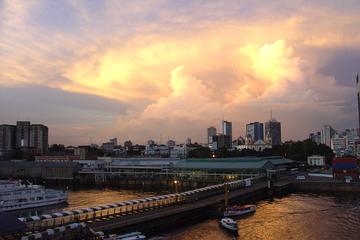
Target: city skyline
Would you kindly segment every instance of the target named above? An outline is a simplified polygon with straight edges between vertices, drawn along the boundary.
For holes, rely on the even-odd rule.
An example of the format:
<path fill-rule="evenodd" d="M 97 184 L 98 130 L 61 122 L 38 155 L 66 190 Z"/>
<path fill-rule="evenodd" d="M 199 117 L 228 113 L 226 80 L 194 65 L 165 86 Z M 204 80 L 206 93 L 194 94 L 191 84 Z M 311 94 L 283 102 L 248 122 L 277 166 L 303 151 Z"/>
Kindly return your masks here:
<path fill-rule="evenodd" d="M 273 109 L 275 118 L 282 123 L 282 141 L 306 139 L 309 133 L 321 128 L 326 123 L 337 129 L 358 128 L 356 75 L 359 71 L 360 51 L 359 47 L 360 37 L 356 30 L 360 21 L 358 1 L 320 1 L 316 3 L 297 1 L 293 2 L 281 1 L 265 3 L 261 1 L 242 2 L 224 1 L 202 1 L 194 2 L 150 1 L 145 3 L 116 1 L 33 1 L 2 1 L 0 5 L 1 24 L 0 95 L 1 123 L 11 123 L 23 120 L 42 123 L 49 127 L 49 143 L 60 143 L 75 145 L 103 142 L 110 137 L 144 143 L 149 139 L 165 139 L 169 136 L 180 142 L 190 137 L 194 142 L 205 142 L 204 128 L 218 125 L 222 118 L 233 122 L 233 139 L 245 135 L 245 124 L 254 121 L 265 122 L 269 111 Z"/>

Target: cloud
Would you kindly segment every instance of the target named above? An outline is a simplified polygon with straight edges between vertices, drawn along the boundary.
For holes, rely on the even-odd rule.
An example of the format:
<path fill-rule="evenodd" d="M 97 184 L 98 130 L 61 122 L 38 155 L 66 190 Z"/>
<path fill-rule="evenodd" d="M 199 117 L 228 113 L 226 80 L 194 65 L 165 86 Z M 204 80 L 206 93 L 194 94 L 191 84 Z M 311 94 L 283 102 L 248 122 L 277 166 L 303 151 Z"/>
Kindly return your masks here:
<path fill-rule="evenodd" d="M 352 77 L 349 72 L 356 71 L 354 63 L 357 57 L 360 36 L 357 30 L 360 18 L 357 12 L 360 7 L 355 0 L 340 4 L 335 1 L 304 2 L 300 1 L 278 1 L 267 3 L 260 1 L 191 1 L 148 1 L 140 4 L 136 1 L 69 1 L 52 3 L 33 1 L 4 1 L 0 6 L 0 49 L 0 88 L 14 89 L 3 96 L 14 100 L 10 94 L 22 91 L 22 97 L 30 102 L 42 102 L 35 97 L 35 92 L 44 99 L 51 99 L 47 92 L 55 94 L 57 100 L 47 102 L 55 109 L 65 108 L 69 118 L 66 122 L 70 132 L 75 133 L 79 142 L 84 141 L 94 125 L 110 126 L 107 131 L 97 132 L 101 138 L 115 133 L 123 137 L 143 141 L 155 135 L 172 136 L 184 139 L 189 136 L 199 141 L 204 139 L 204 129 L 209 125 L 217 125 L 223 116 L 234 123 L 235 134 L 242 134 L 245 122 L 266 119 L 271 108 L 283 122 L 285 138 L 304 138 L 309 131 L 329 122 L 340 128 L 356 124 L 352 112 L 355 106 L 354 91 L 351 85 L 343 80 Z M 79 128 L 70 105 L 82 112 L 90 115 L 95 112 L 112 116 L 103 121 L 99 116 Z M 39 113 L 51 122 L 58 122 L 46 116 L 53 114 L 49 106 Z M 300 128 L 296 127 L 297 119 L 302 119 Z M 44 87 L 31 90 L 31 85 Z M 57 12 L 52 19 L 48 13 Z M 27 90 L 32 97 L 26 97 Z M 65 132 L 65 124 L 60 128 Z"/>
<path fill-rule="evenodd" d="M 125 115 L 129 105 L 120 103 L 120 102 L 91 95 L 65 92 L 59 89 L 30 85 L 31 86 L 11 87 L 4 87 L 0 88 L 0 99 L 1 119 L 2 123 L 14 124 L 19 120 L 29 120 L 35 123 L 41 123 L 50 127 L 50 142 L 53 143 L 59 142 L 69 144 L 75 144 L 82 140 L 89 142 L 89 136 L 95 139 L 107 139 L 108 135 L 107 128 L 113 124 L 119 115 Z"/>

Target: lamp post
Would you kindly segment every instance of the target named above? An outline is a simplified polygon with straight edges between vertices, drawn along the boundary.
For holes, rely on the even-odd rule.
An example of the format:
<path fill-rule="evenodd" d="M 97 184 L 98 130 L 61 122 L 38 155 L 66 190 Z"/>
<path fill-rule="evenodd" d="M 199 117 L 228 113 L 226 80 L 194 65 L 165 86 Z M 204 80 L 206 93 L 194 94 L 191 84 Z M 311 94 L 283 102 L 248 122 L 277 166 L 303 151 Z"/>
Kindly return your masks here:
<path fill-rule="evenodd" d="M 178 193 L 178 187 L 179 181 L 178 180 L 174 180 L 175 192 L 176 193 Z"/>

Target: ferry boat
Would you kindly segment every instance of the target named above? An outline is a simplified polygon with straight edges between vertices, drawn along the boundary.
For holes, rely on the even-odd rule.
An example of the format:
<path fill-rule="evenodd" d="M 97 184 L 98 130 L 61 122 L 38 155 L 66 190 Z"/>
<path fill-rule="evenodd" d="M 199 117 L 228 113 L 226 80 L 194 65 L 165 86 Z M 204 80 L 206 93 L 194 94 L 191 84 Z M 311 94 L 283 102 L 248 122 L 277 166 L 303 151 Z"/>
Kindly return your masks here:
<path fill-rule="evenodd" d="M 50 189 L 46 189 L 40 185 L 35 185 L 27 181 L 23 182 L 19 180 L 0 180 L 0 211 L 10 211 L 24 209 L 29 208 L 33 208 L 56 204 L 67 202 L 67 192 L 63 191 L 56 190 Z"/>
<path fill-rule="evenodd" d="M 219 225 L 229 231 L 234 232 L 232 233 L 237 233 L 239 228 L 238 227 L 237 222 L 230 218 L 226 217 L 224 218 L 223 218 L 219 221 Z"/>
<path fill-rule="evenodd" d="M 238 216 L 238 217 L 242 216 L 247 215 L 256 211 L 256 205 L 242 205 L 244 206 L 234 205 L 236 206 L 229 207 L 224 213 L 224 217 L 234 217 Z"/>

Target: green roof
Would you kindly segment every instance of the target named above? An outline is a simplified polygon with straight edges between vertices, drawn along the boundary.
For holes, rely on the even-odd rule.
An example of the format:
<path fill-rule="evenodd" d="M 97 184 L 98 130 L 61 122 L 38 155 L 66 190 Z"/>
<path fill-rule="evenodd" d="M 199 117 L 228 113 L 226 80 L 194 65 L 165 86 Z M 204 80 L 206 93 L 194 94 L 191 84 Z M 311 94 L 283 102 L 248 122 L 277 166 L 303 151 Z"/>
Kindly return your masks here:
<path fill-rule="evenodd" d="M 270 157 L 266 158 L 254 157 L 236 157 L 232 158 L 216 158 L 194 159 L 188 159 L 179 162 L 174 165 L 173 168 L 182 169 L 199 169 L 210 170 L 208 169 L 217 170 L 238 170 L 242 169 L 249 170 L 259 170 L 272 169 L 277 165 L 288 164 L 294 161 L 291 160 L 283 159 L 280 157 Z"/>
<path fill-rule="evenodd" d="M 179 163 L 175 164 L 174 168 L 187 169 L 203 169 L 226 170 L 247 169 L 253 169 L 258 170 L 262 169 L 273 168 L 273 164 L 269 161 L 265 160 L 257 161 L 232 161 L 226 160 L 228 161 L 208 160 L 184 160 L 186 161 L 177 162 Z"/>

